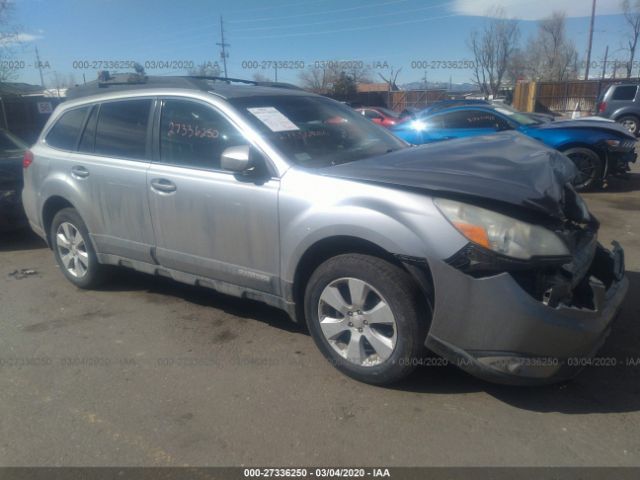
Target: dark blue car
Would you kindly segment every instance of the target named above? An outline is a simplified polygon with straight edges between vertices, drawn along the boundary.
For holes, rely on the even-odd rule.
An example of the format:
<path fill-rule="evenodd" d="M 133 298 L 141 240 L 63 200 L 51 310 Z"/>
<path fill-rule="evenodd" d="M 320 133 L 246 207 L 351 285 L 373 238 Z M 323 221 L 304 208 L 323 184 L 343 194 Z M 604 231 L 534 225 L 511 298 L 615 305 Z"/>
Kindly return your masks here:
<path fill-rule="evenodd" d="M 474 105 L 448 108 L 434 113 L 424 112 L 414 120 L 393 127 L 392 131 L 401 138 L 413 144 L 422 144 L 451 139 L 491 134 L 499 131 L 514 130 L 538 140 L 564 153 L 573 160 L 579 170 L 579 174 L 575 181 L 575 189 L 582 190 L 593 188 L 600 184 L 610 175 L 625 173 L 629 171 L 629 163 L 636 160 L 635 147 L 636 139 L 617 123 L 594 120 L 564 120 L 543 123 L 511 109 L 488 105 Z"/>

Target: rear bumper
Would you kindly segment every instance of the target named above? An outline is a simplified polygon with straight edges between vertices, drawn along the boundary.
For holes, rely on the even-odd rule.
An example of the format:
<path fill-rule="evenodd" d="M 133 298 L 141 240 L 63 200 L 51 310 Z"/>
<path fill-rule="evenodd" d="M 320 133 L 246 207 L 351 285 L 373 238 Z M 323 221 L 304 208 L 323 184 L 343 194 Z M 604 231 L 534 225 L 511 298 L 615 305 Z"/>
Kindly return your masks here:
<path fill-rule="evenodd" d="M 589 283 L 593 296 L 594 309 L 590 309 L 561 304 L 556 307 L 550 307 L 532 297 L 507 272 L 484 278 L 475 278 L 443 263 L 437 266 L 434 315 L 426 346 L 469 373 L 492 382 L 523 385 L 553 383 L 571 378 L 587 365 L 604 342 L 628 289 L 628 281 L 624 276 L 624 256 L 621 248 L 616 246 L 613 253 L 601 248 L 598 255 L 607 257 L 593 260 L 600 270 L 606 265 L 612 278 L 608 286 L 594 278 Z"/>

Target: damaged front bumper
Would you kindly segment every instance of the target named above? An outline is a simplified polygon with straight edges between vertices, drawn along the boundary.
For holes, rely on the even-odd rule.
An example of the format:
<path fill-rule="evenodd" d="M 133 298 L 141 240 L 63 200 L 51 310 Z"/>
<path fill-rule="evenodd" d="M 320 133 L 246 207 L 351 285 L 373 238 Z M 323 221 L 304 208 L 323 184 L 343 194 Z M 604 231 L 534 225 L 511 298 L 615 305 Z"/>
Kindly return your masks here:
<path fill-rule="evenodd" d="M 427 347 L 474 376 L 498 383 L 511 384 L 537 384 L 558 382 L 575 376 L 603 344 L 627 291 L 628 281 L 624 275 L 624 252 L 616 242 L 611 252 L 594 241 L 593 248 L 576 262 L 571 280 L 560 281 L 547 269 L 542 279 L 536 274 L 536 280 L 528 283 L 523 281 L 523 275 L 505 272 L 483 276 L 472 275 L 458 264 L 440 262 L 431 266 L 435 282 L 433 319 L 426 343 Z"/>

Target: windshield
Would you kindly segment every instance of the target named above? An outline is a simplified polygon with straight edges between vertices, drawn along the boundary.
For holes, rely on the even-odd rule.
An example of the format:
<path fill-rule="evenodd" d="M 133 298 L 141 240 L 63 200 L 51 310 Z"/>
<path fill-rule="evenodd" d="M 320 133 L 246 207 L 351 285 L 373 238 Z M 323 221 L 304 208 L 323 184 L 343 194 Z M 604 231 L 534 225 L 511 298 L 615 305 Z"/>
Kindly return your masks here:
<path fill-rule="evenodd" d="M 353 110 L 327 98 L 311 96 L 283 96 L 272 96 L 242 97 L 228 100 L 258 131 L 280 151 L 294 163 L 308 167 L 321 167 L 354 161 L 391 152 L 407 146 L 404 142 L 371 122 Z"/>
<path fill-rule="evenodd" d="M 528 125 L 532 125 L 542 123 L 522 113 L 510 106 L 506 105 L 502 105 L 498 107 L 494 107 L 496 111 L 505 115 L 511 120 L 518 124 L 523 126 Z"/>

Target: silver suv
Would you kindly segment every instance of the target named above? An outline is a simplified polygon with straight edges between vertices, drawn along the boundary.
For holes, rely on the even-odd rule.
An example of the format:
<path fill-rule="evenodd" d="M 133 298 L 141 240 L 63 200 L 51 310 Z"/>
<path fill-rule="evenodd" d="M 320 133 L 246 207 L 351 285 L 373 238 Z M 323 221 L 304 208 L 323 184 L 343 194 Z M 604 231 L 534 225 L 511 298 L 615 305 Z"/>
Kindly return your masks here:
<path fill-rule="evenodd" d="M 562 380 L 575 374 L 582 362 L 570 359 L 592 355 L 603 341 L 627 289 L 622 248 L 605 249 L 596 241 L 598 223 L 569 184 L 576 170 L 571 161 L 558 152 L 513 131 L 413 148 L 339 102 L 298 90 L 234 84 L 198 77 L 149 78 L 140 84 L 81 88 L 54 112 L 36 144 L 25 154 L 24 206 L 33 229 L 47 241 L 65 278 L 82 289 L 98 286 L 111 266 L 122 266 L 233 295 L 262 301 L 286 310 L 295 321 L 305 322 L 320 351 L 341 371 L 364 382 L 383 384 L 401 379 L 423 362 L 425 346 L 472 374 L 495 382 L 529 384 Z"/>

